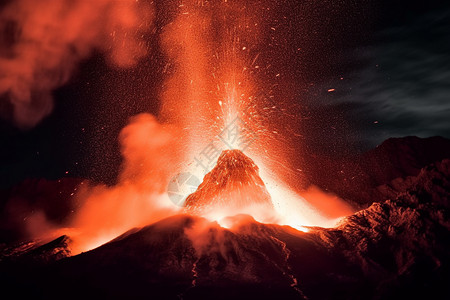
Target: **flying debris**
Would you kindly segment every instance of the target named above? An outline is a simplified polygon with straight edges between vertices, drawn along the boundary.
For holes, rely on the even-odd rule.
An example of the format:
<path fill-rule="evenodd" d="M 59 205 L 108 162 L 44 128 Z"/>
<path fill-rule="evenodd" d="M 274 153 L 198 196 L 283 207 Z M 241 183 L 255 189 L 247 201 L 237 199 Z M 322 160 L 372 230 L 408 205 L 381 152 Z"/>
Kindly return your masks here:
<path fill-rule="evenodd" d="M 261 210 L 268 211 L 273 211 L 272 201 L 264 183 L 259 174 L 259 169 L 252 159 L 247 156 L 240 150 L 226 150 L 222 152 L 218 159 L 217 164 L 208 174 L 206 174 L 203 181 L 195 192 L 187 197 L 184 205 L 187 212 L 196 215 L 210 215 L 210 214 L 227 216 L 242 213 L 246 213 L 251 208 L 253 212 Z"/>

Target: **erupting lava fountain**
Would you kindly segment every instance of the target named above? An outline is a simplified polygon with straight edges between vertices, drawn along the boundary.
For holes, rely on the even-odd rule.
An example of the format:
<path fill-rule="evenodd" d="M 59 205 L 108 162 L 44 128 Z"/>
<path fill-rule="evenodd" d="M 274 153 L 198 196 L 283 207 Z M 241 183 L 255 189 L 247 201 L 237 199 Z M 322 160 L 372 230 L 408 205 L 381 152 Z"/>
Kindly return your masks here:
<path fill-rule="evenodd" d="M 184 202 L 184 211 L 189 214 L 205 217 L 218 222 L 226 227 L 224 220 L 229 217 L 244 214 L 252 216 L 256 220 L 263 223 L 273 223 L 290 226 L 302 231 L 309 231 L 305 226 L 334 226 L 338 220 L 325 217 L 300 196 L 286 188 L 282 183 L 271 180 L 265 182 L 260 175 L 260 170 L 255 162 L 240 150 L 235 149 L 231 150 L 224 150 L 219 157 L 214 168 L 204 176 L 203 182 L 199 185 L 196 191 L 188 196 Z"/>
<path fill-rule="evenodd" d="M 203 181 L 195 192 L 187 197 L 185 204 L 185 208 L 190 214 L 206 215 L 222 213 L 230 214 L 249 213 L 251 208 L 252 214 L 259 211 L 267 212 L 274 211 L 271 198 L 262 179 L 260 178 L 258 166 L 240 150 L 235 149 L 223 151 L 218 159 L 217 164 L 205 177 Z"/>

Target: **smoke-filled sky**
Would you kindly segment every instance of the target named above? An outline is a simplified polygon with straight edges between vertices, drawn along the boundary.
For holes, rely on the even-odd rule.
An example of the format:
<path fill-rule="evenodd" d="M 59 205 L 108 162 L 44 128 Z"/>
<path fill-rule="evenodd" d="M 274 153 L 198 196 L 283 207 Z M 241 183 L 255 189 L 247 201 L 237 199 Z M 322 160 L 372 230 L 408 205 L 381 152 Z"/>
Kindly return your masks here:
<path fill-rule="evenodd" d="M 148 112 L 157 115 L 160 108 L 160 93 L 164 89 L 167 59 L 161 49 L 160 37 L 176 8 L 176 1 L 156 1 L 153 6 L 147 1 L 111 1 L 13 0 L 0 4 L 0 187 L 5 187 L 31 177 L 41 178 L 80 177 L 110 183 L 115 182 L 121 161 L 118 140 L 119 133 L 131 117 L 141 112 Z M 349 0 L 333 1 L 271 1 L 274 44 L 257 50 L 262 64 L 273 65 L 273 74 L 281 74 L 273 83 L 290 90 L 277 95 L 291 95 L 289 102 L 279 104 L 285 108 L 292 107 L 294 140 L 318 152 L 337 153 L 370 149 L 387 138 L 411 135 L 424 137 L 438 135 L 450 137 L 450 70 L 450 6 L 443 1 L 407 1 L 369 0 L 359 4 Z M 251 10 L 264 1 L 246 1 Z"/>

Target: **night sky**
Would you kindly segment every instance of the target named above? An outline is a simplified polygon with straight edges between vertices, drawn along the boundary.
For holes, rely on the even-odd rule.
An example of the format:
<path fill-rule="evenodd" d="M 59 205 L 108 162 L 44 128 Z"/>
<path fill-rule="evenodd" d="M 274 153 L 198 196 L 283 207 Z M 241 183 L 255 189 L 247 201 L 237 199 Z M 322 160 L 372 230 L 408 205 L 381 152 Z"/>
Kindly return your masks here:
<path fill-rule="evenodd" d="M 443 1 L 357 1 L 341 1 L 292 1 L 280 1 L 278 15 L 286 16 L 288 21 L 279 26 L 287 35 L 285 43 L 276 51 L 266 55 L 267 60 L 273 58 L 275 66 L 285 71 L 287 82 L 295 87 L 296 111 L 302 134 L 300 142 L 308 145 L 313 151 L 331 153 L 366 151 L 388 138 L 413 135 L 424 137 L 439 135 L 450 138 L 450 5 Z M 121 161 L 117 136 L 130 117 L 141 112 L 158 113 L 159 106 L 158 97 L 164 80 L 163 71 L 166 61 L 158 46 L 157 33 L 149 39 L 150 52 L 135 68 L 123 69 L 110 67 L 101 53 L 94 53 L 79 64 L 66 84 L 54 90 L 54 108 L 52 113 L 33 128 L 18 128 L 13 121 L 4 95 L 0 95 L 0 188 L 4 188 L 28 178 L 43 178 L 80 177 L 110 184 L 115 182 Z M 156 21 L 159 25 L 164 26 L 164 17 L 161 12 Z M 157 3 L 157 10 L 163 10 L 162 5 Z M 4 73 L 0 64 L 0 77 Z M 6 32 L 2 23 L 2 35 Z M 302 53 L 297 55 L 298 47 Z"/>

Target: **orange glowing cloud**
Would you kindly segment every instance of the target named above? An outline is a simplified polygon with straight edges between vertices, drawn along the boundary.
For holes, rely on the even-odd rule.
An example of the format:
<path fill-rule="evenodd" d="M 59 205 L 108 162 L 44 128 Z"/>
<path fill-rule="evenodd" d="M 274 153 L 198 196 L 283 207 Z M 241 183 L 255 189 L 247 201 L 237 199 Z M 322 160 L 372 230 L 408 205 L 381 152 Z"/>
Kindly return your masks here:
<path fill-rule="evenodd" d="M 13 120 L 18 126 L 26 128 L 33 126 L 52 111 L 53 104 L 51 94 L 52 90 L 66 83 L 77 64 L 96 50 L 106 53 L 112 64 L 121 67 L 130 67 L 147 52 L 143 39 L 144 35 L 150 31 L 153 18 L 153 8 L 146 2 L 140 2 L 133 0 L 97 0 L 93 1 L 75 0 L 19 0 L 8 3 L 0 12 L 0 101 L 9 101 L 1 105 L 3 117 L 9 118 L 10 111 L 13 112 Z"/>
<path fill-rule="evenodd" d="M 321 189 L 316 186 L 311 185 L 305 190 L 299 193 L 307 202 L 322 214 L 327 217 L 332 219 L 341 218 L 352 214 L 356 211 L 353 207 L 336 195 L 322 191 Z"/>
<path fill-rule="evenodd" d="M 74 218 L 71 225 L 75 229 L 69 232 L 74 242 L 73 249 L 74 253 L 94 248 L 132 228 L 147 225 L 177 212 L 179 208 L 171 202 L 164 192 L 169 181 L 169 177 L 178 162 L 180 148 L 176 138 L 176 130 L 158 123 L 154 117 L 148 114 L 142 114 L 133 118 L 128 126 L 123 129 L 120 135 L 120 140 L 122 147 L 122 154 L 124 159 L 122 171 L 119 182 L 116 186 L 110 187 L 102 185 L 83 187 L 77 195 L 81 203 L 81 207 Z"/>

